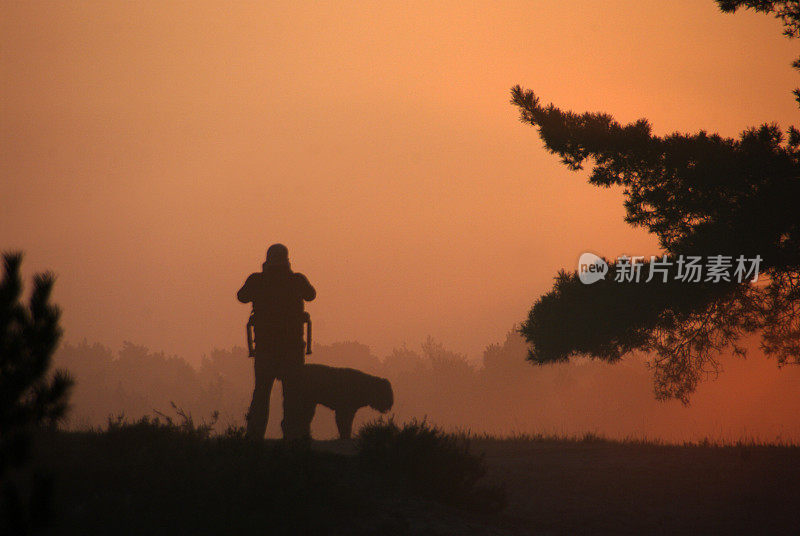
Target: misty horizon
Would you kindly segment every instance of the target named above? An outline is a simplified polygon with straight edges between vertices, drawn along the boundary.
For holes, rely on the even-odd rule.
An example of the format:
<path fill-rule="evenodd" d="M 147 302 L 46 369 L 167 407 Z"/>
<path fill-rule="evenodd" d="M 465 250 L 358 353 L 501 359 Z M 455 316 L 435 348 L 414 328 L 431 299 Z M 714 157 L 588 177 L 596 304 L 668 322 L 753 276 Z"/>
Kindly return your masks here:
<path fill-rule="evenodd" d="M 520 335 L 509 331 L 505 339 L 487 346 L 479 361 L 470 360 L 431 338 L 419 344 L 399 347 L 382 356 L 356 341 L 317 342 L 307 362 L 352 367 L 389 377 L 395 386 L 397 405 L 391 413 L 401 420 L 426 418 L 447 430 L 502 436 L 531 435 L 579 437 L 588 432 L 613 439 L 659 440 L 674 443 L 712 441 L 800 442 L 800 417 L 793 409 L 800 400 L 796 386 L 800 376 L 798 367 L 780 369 L 755 351 L 747 360 L 728 356 L 722 359 L 723 371 L 702 383 L 686 407 L 676 400 L 660 401 L 654 399 L 651 373 L 642 357 L 633 357 L 618 365 L 583 359 L 564 364 L 534 366 L 524 361 L 527 349 Z M 252 382 L 251 363 L 243 345 L 207 352 L 198 361 L 129 343 L 117 349 L 96 346 L 90 341 L 66 342 L 55 357 L 55 366 L 65 366 L 74 372 L 77 383 L 70 428 L 100 427 L 121 413 L 129 420 L 160 412 L 172 415 L 171 402 L 191 414 L 197 421 L 209 420 L 213 411 L 220 411 L 219 427 L 242 424 Z M 98 377 L 98 364 L 118 359 L 123 350 L 144 357 L 135 383 L 124 370 Z M 313 423 L 314 436 L 323 439 L 336 436 L 330 411 L 321 407 Z M 271 420 L 267 437 L 280 437 L 279 416 Z M 359 425 L 379 417 L 376 412 L 365 410 L 356 418 Z M 181 362 L 193 369 L 192 382 L 178 379 L 177 372 L 186 371 Z M 272 405 L 280 416 L 280 388 L 272 393 Z M 222 398 L 211 397 L 205 389 L 221 389 Z M 436 372 L 435 360 L 449 367 Z M 143 378 L 158 378 L 158 387 Z M 763 380 L 757 384 L 750 381 L 755 375 Z M 123 367 L 138 366 L 133 361 Z"/>

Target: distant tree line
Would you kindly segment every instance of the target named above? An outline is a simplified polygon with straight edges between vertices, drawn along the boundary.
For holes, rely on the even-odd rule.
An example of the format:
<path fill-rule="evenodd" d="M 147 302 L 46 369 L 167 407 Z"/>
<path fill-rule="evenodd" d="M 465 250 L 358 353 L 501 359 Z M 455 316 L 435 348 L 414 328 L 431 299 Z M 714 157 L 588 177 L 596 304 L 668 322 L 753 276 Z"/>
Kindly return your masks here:
<path fill-rule="evenodd" d="M 352 367 L 390 378 L 394 387 L 396 402 L 393 412 L 399 421 L 424 418 L 447 429 L 500 434 L 540 432 L 554 434 L 598 431 L 619 437 L 634 433 L 682 436 L 689 428 L 682 428 L 688 410 L 677 405 L 664 406 L 653 399 L 649 371 L 640 360 L 616 365 L 584 360 L 531 369 L 525 362 L 528 347 L 518 332 L 510 331 L 501 343 L 488 345 L 479 361 L 449 350 L 431 338 L 417 347 L 402 346 L 380 359 L 367 346 L 354 341 L 316 345 L 309 361 Z M 179 357 L 169 355 L 126 342 L 117 352 L 102 345 L 84 342 L 63 345 L 54 359 L 59 367 L 67 368 L 75 379 L 69 427 L 105 426 L 108 417 L 123 414 L 131 420 L 157 411 L 170 413 L 172 401 L 200 422 L 219 410 L 219 429 L 228 424 L 241 424 L 253 387 L 252 363 L 243 347 L 212 351 L 201 359 L 196 367 Z M 320 407 L 312 429 L 316 438 L 335 437 L 333 414 Z M 268 436 L 279 437 L 280 404 L 274 403 Z M 364 409 L 357 417 L 356 427 L 379 415 Z M 764 411 L 775 413 L 764 401 Z"/>

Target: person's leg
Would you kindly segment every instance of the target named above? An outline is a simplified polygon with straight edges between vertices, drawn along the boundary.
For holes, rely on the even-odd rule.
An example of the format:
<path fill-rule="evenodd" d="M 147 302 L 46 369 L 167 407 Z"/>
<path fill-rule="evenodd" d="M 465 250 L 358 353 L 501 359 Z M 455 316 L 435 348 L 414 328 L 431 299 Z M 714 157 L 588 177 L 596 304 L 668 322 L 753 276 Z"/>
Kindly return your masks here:
<path fill-rule="evenodd" d="M 251 403 L 247 415 L 247 437 L 254 439 L 263 439 L 266 431 L 268 420 L 270 395 L 275 376 L 264 357 L 256 357 L 254 361 L 255 379 L 255 384 Z"/>
<path fill-rule="evenodd" d="M 307 387 L 303 379 L 304 369 L 304 351 L 305 345 L 303 339 L 299 337 L 285 340 L 281 350 L 281 372 L 280 377 L 283 389 L 284 415 L 282 426 L 284 437 L 288 439 L 310 438 L 310 426 L 315 410 L 316 405 L 306 391 Z"/>

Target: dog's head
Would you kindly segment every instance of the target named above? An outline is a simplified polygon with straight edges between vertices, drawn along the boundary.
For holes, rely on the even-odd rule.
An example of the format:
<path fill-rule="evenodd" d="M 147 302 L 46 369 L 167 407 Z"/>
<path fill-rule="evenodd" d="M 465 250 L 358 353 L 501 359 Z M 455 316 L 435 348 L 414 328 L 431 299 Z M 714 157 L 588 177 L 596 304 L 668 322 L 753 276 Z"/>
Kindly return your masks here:
<path fill-rule="evenodd" d="M 389 380 L 382 378 L 376 378 L 375 382 L 372 402 L 370 403 L 370 407 L 382 413 L 388 412 L 393 407 L 393 391 Z"/>

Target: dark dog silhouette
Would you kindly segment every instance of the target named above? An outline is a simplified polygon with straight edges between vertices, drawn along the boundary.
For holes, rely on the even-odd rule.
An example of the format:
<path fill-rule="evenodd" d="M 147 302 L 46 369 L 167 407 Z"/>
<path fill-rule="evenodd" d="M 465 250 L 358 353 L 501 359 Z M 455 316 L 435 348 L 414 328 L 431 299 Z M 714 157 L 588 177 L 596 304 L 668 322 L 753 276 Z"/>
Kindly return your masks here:
<path fill-rule="evenodd" d="M 306 435 L 310 438 L 310 426 L 317 404 L 333 409 L 340 438 L 347 439 L 351 437 L 353 420 L 356 413 L 362 407 L 369 406 L 382 413 L 389 411 L 393 404 L 393 392 L 389 380 L 375 376 L 350 368 L 340 368 L 317 364 L 304 364 L 297 377 L 298 388 L 292 396 L 300 397 L 294 402 L 298 405 L 298 418 L 302 418 L 302 424 Z"/>

